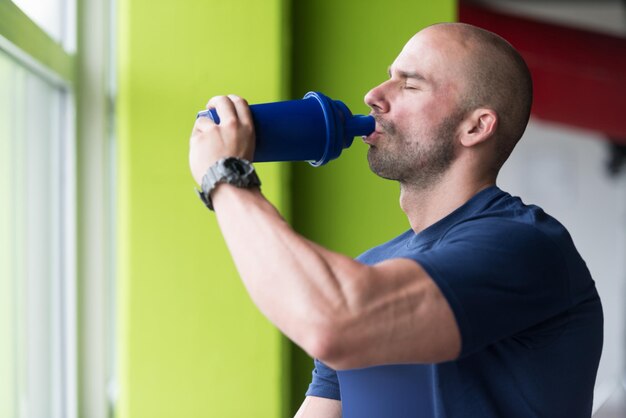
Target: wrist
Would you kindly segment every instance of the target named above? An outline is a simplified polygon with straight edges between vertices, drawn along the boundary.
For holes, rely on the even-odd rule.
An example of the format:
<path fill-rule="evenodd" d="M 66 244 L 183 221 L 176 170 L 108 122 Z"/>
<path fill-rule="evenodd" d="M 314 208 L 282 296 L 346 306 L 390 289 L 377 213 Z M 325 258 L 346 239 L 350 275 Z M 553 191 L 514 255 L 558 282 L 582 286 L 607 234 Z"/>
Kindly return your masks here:
<path fill-rule="evenodd" d="M 236 188 L 246 189 L 259 188 L 261 184 L 253 166 L 250 161 L 244 159 L 232 157 L 228 157 L 219 160 L 208 169 L 202 180 L 201 190 L 198 190 L 198 194 L 201 199 L 210 210 L 213 210 L 212 197 L 217 188 L 223 184 L 230 185 Z"/>
<path fill-rule="evenodd" d="M 242 188 L 226 183 L 219 183 L 214 189 L 211 194 L 211 201 L 214 209 L 220 207 L 230 200 L 234 199 L 238 199 L 240 200 L 256 194 L 260 194 L 260 187 L 254 187 Z"/>

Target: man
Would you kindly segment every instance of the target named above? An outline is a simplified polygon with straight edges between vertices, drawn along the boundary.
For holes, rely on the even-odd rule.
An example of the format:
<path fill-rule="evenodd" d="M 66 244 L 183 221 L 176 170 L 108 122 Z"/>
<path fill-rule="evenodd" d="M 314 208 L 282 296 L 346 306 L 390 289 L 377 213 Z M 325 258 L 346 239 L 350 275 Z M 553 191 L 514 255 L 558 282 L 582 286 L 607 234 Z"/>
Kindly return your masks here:
<path fill-rule="evenodd" d="M 408 42 L 389 70 L 389 78 L 364 97 L 376 120 L 376 131 L 367 137 L 369 167 L 378 175 L 401 183 L 400 203 L 412 229 L 354 260 L 327 250 L 297 235 L 263 196 L 254 181 L 233 184 L 203 185 L 246 288 L 259 309 L 286 335 L 316 359 L 312 382 L 297 417 L 482 417 L 590 417 L 593 388 L 602 345 L 602 309 L 593 281 L 564 227 L 536 206 L 528 206 L 495 186 L 497 173 L 526 128 L 532 100 L 532 85 L 528 69 L 519 54 L 501 37 L 466 24 L 437 24 L 420 31 Z M 208 168 L 224 157 L 252 158 L 254 147 L 253 123 L 246 102 L 235 96 L 211 98 L 207 107 L 216 107 L 222 121 L 218 126 L 205 117 L 197 120 L 191 139 L 190 164 L 194 179 L 200 184 Z"/>

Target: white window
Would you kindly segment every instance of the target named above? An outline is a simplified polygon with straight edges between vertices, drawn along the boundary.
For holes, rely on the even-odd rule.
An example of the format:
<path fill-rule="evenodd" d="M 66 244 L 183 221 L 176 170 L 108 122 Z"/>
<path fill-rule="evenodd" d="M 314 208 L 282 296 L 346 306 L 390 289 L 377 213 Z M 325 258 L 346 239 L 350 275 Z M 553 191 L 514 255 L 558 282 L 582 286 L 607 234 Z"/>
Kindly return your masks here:
<path fill-rule="evenodd" d="M 76 54 L 76 0 L 0 0 L 0 418 L 99 418 L 111 415 L 111 405 L 106 393 L 107 385 L 112 385 L 112 274 L 112 159 L 109 117 L 108 93 L 113 90 L 109 78 L 110 41 L 107 37 L 112 10 L 110 1 L 84 2 L 81 13 L 83 32 L 90 34 L 81 44 L 81 54 Z M 79 347 L 82 368 L 78 369 Z M 90 168 L 83 162 L 89 156 Z"/>
<path fill-rule="evenodd" d="M 0 274 L 2 278 L 0 293 L 0 334 L 0 355 L 2 382 L 0 389 L 0 417 L 69 417 L 74 395 L 74 359 L 73 270 L 74 256 L 67 251 L 73 248 L 74 228 L 67 218 L 73 204 L 73 136 L 68 115 L 69 107 L 67 91 L 29 70 L 4 52 L 0 51 L 0 163 L 2 172 L 0 186 L 0 226 Z"/>

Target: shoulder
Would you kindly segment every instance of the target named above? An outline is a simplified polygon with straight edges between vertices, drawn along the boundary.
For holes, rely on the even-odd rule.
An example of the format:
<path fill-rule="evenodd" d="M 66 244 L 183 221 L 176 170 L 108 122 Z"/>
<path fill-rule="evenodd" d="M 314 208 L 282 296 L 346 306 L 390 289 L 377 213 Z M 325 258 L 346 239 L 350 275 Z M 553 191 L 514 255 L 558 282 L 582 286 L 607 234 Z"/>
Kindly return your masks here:
<path fill-rule="evenodd" d="M 499 205 L 464 219 L 453 225 L 442 235 L 435 246 L 445 246 L 450 244 L 468 242 L 475 248 L 481 245 L 494 246 L 498 248 L 514 248 L 523 249 L 532 253 L 540 251 L 548 251 L 553 256 L 560 256 L 565 254 L 569 248 L 573 248 L 573 244 L 570 234 L 562 224 L 539 207 L 534 205 L 525 205 L 517 198 L 510 197 L 506 205 Z"/>

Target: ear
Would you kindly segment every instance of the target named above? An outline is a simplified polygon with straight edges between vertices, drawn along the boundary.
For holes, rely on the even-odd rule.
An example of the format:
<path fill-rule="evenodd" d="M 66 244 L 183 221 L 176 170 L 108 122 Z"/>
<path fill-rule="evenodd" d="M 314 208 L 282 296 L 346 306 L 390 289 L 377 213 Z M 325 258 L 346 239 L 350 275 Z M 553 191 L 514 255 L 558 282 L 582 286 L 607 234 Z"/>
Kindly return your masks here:
<path fill-rule="evenodd" d="M 470 114 L 461 124 L 461 137 L 460 139 L 463 146 L 470 147 L 482 143 L 494 135 L 498 124 L 498 115 L 494 110 L 487 108 L 474 109 Z"/>

